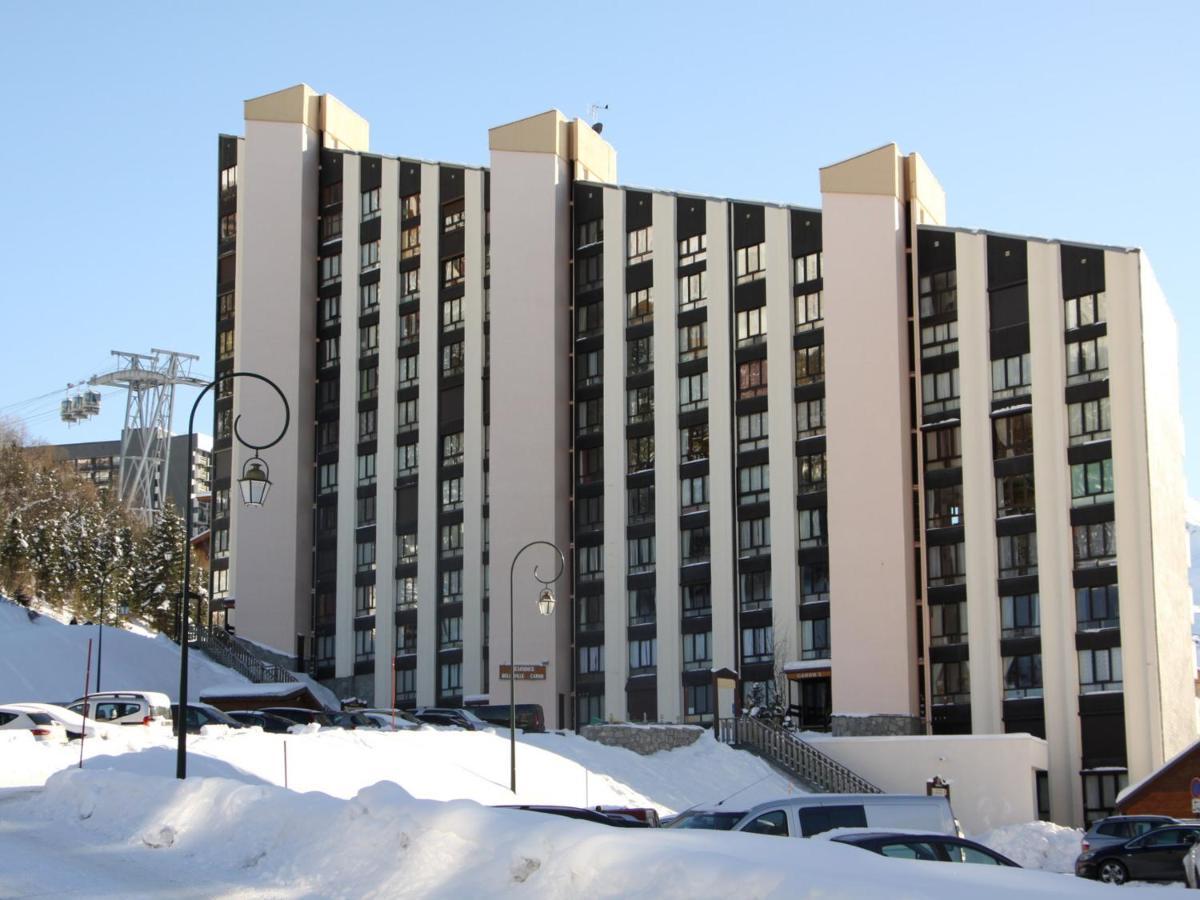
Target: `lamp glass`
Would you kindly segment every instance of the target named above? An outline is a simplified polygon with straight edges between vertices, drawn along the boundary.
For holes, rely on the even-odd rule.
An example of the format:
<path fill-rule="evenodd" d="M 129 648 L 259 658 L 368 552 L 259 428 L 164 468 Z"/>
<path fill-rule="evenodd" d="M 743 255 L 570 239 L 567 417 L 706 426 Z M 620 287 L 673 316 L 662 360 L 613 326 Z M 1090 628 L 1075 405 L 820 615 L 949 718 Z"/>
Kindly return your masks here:
<path fill-rule="evenodd" d="M 547 616 L 553 613 L 556 600 L 553 591 L 547 587 L 540 592 L 537 602 L 538 610 L 540 614 Z"/>
<path fill-rule="evenodd" d="M 247 465 L 242 477 L 239 481 L 239 487 L 244 505 L 250 507 L 261 507 L 265 501 L 271 485 L 270 481 L 261 464 L 253 458 Z"/>

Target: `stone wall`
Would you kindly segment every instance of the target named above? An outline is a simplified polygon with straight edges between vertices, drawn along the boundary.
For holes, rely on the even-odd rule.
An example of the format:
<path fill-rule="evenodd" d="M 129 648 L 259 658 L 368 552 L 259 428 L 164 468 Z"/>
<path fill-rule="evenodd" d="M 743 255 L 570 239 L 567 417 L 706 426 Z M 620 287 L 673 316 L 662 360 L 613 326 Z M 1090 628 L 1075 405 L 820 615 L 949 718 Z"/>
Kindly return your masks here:
<path fill-rule="evenodd" d="M 583 737 L 606 745 L 623 747 L 642 755 L 649 755 L 659 751 L 689 746 L 697 741 L 706 729 L 698 726 L 676 725 L 601 724 L 583 726 L 579 732 Z"/>
<path fill-rule="evenodd" d="M 836 737 L 865 736 L 908 736 L 924 734 L 920 718 L 897 714 L 861 715 L 852 716 L 833 714 L 831 725 L 831 733 Z"/>

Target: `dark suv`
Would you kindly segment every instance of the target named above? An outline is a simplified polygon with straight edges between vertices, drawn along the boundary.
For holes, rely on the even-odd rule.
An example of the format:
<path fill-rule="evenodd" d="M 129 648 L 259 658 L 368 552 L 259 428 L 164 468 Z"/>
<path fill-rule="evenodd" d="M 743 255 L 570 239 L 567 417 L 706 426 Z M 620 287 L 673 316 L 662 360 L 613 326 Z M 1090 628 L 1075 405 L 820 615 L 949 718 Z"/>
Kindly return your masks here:
<path fill-rule="evenodd" d="M 515 711 L 517 728 L 525 732 L 540 733 L 545 731 L 543 710 L 540 704 L 517 704 Z M 492 725 L 505 728 L 509 728 L 511 707 L 505 704 L 468 706 L 467 710 Z"/>
<path fill-rule="evenodd" d="M 323 712 L 306 708 L 294 707 L 265 707 L 261 711 L 288 719 L 297 724 L 305 725 L 310 724 L 316 724 L 323 727 L 328 727 L 334 724 L 330 716 Z"/>
<path fill-rule="evenodd" d="M 1100 819 L 1091 826 L 1084 835 L 1081 842 L 1081 852 L 1086 852 L 1104 847 L 1122 844 L 1151 830 L 1170 825 L 1180 824 L 1180 820 L 1166 815 L 1117 815 Z"/>

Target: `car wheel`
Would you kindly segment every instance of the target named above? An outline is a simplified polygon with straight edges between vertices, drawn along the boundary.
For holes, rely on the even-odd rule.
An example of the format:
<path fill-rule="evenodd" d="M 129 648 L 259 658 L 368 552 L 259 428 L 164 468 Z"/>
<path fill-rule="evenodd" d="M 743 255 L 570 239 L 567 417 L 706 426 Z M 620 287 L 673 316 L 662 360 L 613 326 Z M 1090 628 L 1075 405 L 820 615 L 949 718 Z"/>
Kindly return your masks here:
<path fill-rule="evenodd" d="M 1128 872 L 1125 866 L 1121 863 L 1115 860 L 1108 860 L 1100 864 L 1098 871 L 1098 877 L 1102 882 L 1120 885 L 1124 883 L 1128 880 Z"/>

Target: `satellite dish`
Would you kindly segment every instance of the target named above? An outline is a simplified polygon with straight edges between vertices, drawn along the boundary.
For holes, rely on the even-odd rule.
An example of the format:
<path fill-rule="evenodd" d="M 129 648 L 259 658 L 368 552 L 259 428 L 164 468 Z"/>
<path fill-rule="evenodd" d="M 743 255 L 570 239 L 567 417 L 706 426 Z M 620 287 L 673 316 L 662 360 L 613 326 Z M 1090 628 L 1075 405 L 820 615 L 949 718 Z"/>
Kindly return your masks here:
<path fill-rule="evenodd" d="M 603 122 L 597 122 L 592 124 L 592 128 L 597 134 L 601 134 L 603 130 Z"/>

